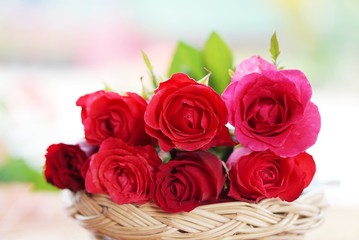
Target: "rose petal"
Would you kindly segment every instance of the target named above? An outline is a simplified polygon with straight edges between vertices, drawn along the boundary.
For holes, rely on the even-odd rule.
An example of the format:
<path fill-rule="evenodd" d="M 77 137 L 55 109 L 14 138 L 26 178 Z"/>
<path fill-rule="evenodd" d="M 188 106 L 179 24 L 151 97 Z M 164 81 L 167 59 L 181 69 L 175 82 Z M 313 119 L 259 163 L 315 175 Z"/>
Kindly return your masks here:
<path fill-rule="evenodd" d="M 296 165 L 297 163 L 298 167 L 302 170 L 303 179 L 303 183 L 304 187 L 307 187 L 311 182 L 313 178 L 316 171 L 316 167 L 315 162 L 312 156 L 309 154 L 305 152 L 303 152 L 295 157 Z"/>
<path fill-rule="evenodd" d="M 262 73 L 263 71 L 276 70 L 276 66 L 270 63 L 259 56 L 253 56 L 247 59 L 246 59 L 239 64 L 231 80 L 233 81 L 237 81 L 239 80 L 244 76 L 248 74 L 256 72 L 258 73 Z"/>
<path fill-rule="evenodd" d="M 301 120 L 294 125 L 291 130 L 291 134 L 287 137 L 285 142 L 283 143 L 282 147 L 278 148 L 272 149 L 274 151 L 278 154 L 282 156 L 294 156 L 304 151 L 310 147 L 316 142 L 321 125 L 321 121 L 319 111 L 317 106 L 313 103 L 309 102 Z"/>
<path fill-rule="evenodd" d="M 185 86 L 193 84 L 197 84 L 197 82 L 193 79 L 188 77 L 186 74 L 182 73 L 175 73 L 169 78 L 171 79 L 175 79 L 175 81 L 165 81 L 160 83 L 159 88 L 154 92 L 156 93 L 161 90 L 166 89 L 172 88 L 175 89 L 180 89 Z"/>
<path fill-rule="evenodd" d="M 226 163 L 228 169 L 231 170 L 234 165 L 235 167 L 235 165 L 239 159 L 243 156 L 249 155 L 252 151 L 250 148 L 244 147 L 240 147 L 236 149 L 232 152 L 232 153 L 228 159 Z"/>
<path fill-rule="evenodd" d="M 306 104 L 310 99 L 312 95 L 312 88 L 309 81 L 308 80 L 304 73 L 298 70 L 282 70 L 278 72 L 289 80 L 295 84 L 297 88 L 298 94 L 301 98 L 301 103 Z"/>

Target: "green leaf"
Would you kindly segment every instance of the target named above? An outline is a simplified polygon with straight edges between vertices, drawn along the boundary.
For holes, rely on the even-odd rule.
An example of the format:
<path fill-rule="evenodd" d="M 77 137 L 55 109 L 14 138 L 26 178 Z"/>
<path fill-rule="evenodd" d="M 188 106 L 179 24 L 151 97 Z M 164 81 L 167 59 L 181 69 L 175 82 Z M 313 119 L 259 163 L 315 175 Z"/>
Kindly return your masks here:
<path fill-rule="evenodd" d="M 233 75 L 236 73 L 231 69 L 228 69 L 228 76 L 229 74 L 230 78 L 234 76 Z"/>
<path fill-rule="evenodd" d="M 208 74 L 201 79 L 197 81 L 198 83 L 203 84 L 207 86 L 208 86 L 209 82 L 209 77 L 210 79 L 211 72 L 208 73 Z"/>
<path fill-rule="evenodd" d="M 111 87 L 107 84 L 108 83 L 103 82 L 104 86 L 104 90 L 107 91 L 112 91 Z"/>
<path fill-rule="evenodd" d="M 22 183 L 29 183 L 33 184 L 35 190 L 56 190 L 58 189 L 46 182 L 45 178 L 43 174 L 40 170 L 32 168 L 25 160 L 21 159 L 16 159 L 10 158 L 5 161 L 5 164 L 0 165 L 0 183 L 4 182 L 5 183 L 15 182 Z"/>
<path fill-rule="evenodd" d="M 277 59 L 280 54 L 280 50 L 279 45 L 276 34 L 276 32 L 274 32 L 271 38 L 270 44 L 270 48 L 269 50 L 271 54 L 272 60 L 273 58 L 273 62 L 276 66 L 277 64 Z"/>
<path fill-rule="evenodd" d="M 212 148 L 208 150 L 215 155 L 224 162 L 226 162 L 229 157 L 233 151 L 234 147 L 221 146 L 217 146 Z"/>
<path fill-rule="evenodd" d="M 144 86 L 143 78 L 142 76 L 140 79 L 140 80 L 142 88 L 142 92 L 141 94 L 144 99 L 149 100 L 148 92 L 147 92 L 145 84 Z"/>
<path fill-rule="evenodd" d="M 155 73 L 154 75 L 153 67 L 150 61 L 148 56 L 147 55 L 144 51 L 141 51 L 142 56 L 148 70 L 149 70 L 152 82 L 154 88 L 157 88 L 159 83 L 158 82 Z"/>
<path fill-rule="evenodd" d="M 209 84 L 217 93 L 221 94 L 230 82 L 230 77 L 227 70 L 232 68 L 233 58 L 232 53 L 229 47 L 221 38 L 217 33 L 213 32 L 210 36 L 205 45 L 203 52 L 203 56 L 205 64 L 205 67 L 209 69 L 212 73 L 212 77 L 209 82 Z"/>
<path fill-rule="evenodd" d="M 170 68 L 168 74 L 169 78 L 174 73 L 182 72 L 185 73 L 191 77 L 195 79 L 200 79 L 205 75 L 204 64 L 201 51 L 183 42 L 179 42 L 176 48 Z"/>

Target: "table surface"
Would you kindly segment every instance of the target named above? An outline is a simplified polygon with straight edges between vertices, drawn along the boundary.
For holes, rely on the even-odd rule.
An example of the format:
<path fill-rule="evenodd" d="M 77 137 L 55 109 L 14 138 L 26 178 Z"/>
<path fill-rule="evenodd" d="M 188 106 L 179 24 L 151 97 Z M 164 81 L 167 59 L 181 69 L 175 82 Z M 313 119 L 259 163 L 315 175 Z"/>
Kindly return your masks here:
<path fill-rule="evenodd" d="M 32 192 L 28 186 L 20 185 L 0 185 L 0 240 L 62 240 L 73 239 L 82 240 L 91 239 L 89 234 L 77 224 L 74 220 L 67 216 L 64 207 L 61 196 L 58 192 Z M 328 211 L 326 219 L 323 225 L 307 234 L 305 240 L 359 240 L 359 207 L 339 206 L 331 206 Z"/>

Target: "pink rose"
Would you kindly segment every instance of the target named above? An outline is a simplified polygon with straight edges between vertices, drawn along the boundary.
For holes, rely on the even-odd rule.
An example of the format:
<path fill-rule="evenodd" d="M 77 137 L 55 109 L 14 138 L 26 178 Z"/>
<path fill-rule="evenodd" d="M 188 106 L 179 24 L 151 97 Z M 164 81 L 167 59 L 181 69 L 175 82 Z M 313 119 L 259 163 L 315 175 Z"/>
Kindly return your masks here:
<path fill-rule="evenodd" d="M 234 145 L 226 125 L 228 121 L 228 115 L 226 107 L 220 96 L 211 87 L 199 83 L 182 73 L 176 73 L 169 80 L 162 82 L 149 103 L 145 113 L 146 132 L 153 137 L 157 139 L 160 146 L 164 151 L 169 151 L 174 148 L 190 151 L 197 150 L 205 150 L 211 147 L 221 145 Z"/>
<path fill-rule="evenodd" d="M 219 195 L 222 191 L 224 186 L 225 178 L 223 167 L 220 159 L 208 152 L 198 151 L 192 152 L 178 152 L 174 158 L 167 163 L 160 166 L 155 178 L 151 186 L 151 198 L 160 208 L 167 212 L 171 212 L 190 211 L 199 205 L 211 202 L 217 200 Z"/>
<path fill-rule="evenodd" d="M 111 199 L 118 204 L 133 203 L 143 203 L 149 200 L 150 185 L 153 180 L 155 170 L 162 162 L 153 146 L 142 146 L 134 147 L 127 144 L 119 139 L 109 138 L 103 141 L 98 152 L 91 156 L 88 170 L 85 181 L 86 189 L 89 193 L 101 193 L 110 195 Z"/>
<path fill-rule="evenodd" d="M 126 95 L 120 95 L 114 92 L 104 91 L 99 91 L 82 96 L 77 100 L 76 104 L 82 108 L 81 116 L 85 131 L 85 137 L 88 142 L 93 145 L 98 145 L 107 138 L 112 137 L 119 138 L 128 143 L 135 145 L 146 145 L 151 143 L 150 137 L 145 133 L 144 126 L 144 114 L 147 104 L 143 98 L 134 93 L 126 93 Z"/>
<path fill-rule="evenodd" d="M 316 170 L 315 163 L 311 155 L 305 152 L 299 154 L 293 157 L 282 158 L 270 151 L 256 152 L 252 152 L 246 148 L 239 148 L 232 153 L 227 162 L 227 166 L 229 170 L 229 175 L 230 183 L 228 196 L 238 200 L 253 202 L 258 202 L 263 199 L 268 198 L 274 198 L 278 197 L 282 200 L 291 202 L 297 199 L 303 191 L 311 182 Z"/>
<path fill-rule="evenodd" d="M 317 106 L 310 101 L 312 90 L 309 82 L 304 74 L 298 70 L 277 70 L 275 66 L 258 57 L 253 57 L 242 62 L 238 67 L 232 79 L 232 82 L 225 90 L 222 97 L 226 104 L 229 112 L 229 121 L 235 128 L 235 135 L 237 139 L 241 144 L 250 148 L 255 151 L 263 151 L 268 149 L 281 156 L 294 156 L 304 151 L 315 143 L 320 129 L 320 115 Z"/>

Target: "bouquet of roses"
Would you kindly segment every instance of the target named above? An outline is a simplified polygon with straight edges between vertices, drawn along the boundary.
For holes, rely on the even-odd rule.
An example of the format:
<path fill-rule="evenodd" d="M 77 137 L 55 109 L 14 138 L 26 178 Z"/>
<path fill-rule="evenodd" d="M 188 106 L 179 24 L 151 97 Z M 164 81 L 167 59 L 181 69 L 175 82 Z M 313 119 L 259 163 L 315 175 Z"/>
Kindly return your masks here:
<path fill-rule="evenodd" d="M 312 89 L 306 76 L 300 70 L 284 70 L 277 66 L 277 58 L 280 52 L 275 33 L 272 37 L 270 50 L 274 63 L 269 62 L 258 56 L 251 57 L 241 62 L 236 68 L 232 69 L 232 54 L 228 47 L 217 34 L 213 33 L 201 51 L 180 41 L 174 56 L 167 80 L 158 80 L 146 55 L 144 59 L 150 71 L 153 84 L 152 88 L 145 85 L 142 96 L 132 92 L 121 95 L 111 90 L 102 90 L 82 96 L 77 100 L 76 105 L 81 108 L 81 118 L 84 128 L 84 140 L 75 145 L 62 143 L 54 144 L 48 147 L 44 174 L 48 182 L 62 189 L 69 189 L 74 192 L 85 190 L 91 194 L 106 194 L 117 204 L 140 204 L 151 201 L 167 212 L 190 211 L 200 205 L 226 201 L 236 201 L 257 202 L 267 198 L 277 198 L 290 202 L 296 200 L 311 182 L 316 170 L 315 163 L 312 157 L 305 151 L 315 143 L 320 129 L 320 116 L 317 106 L 311 102 Z M 206 70 L 211 71 L 206 76 Z"/>

